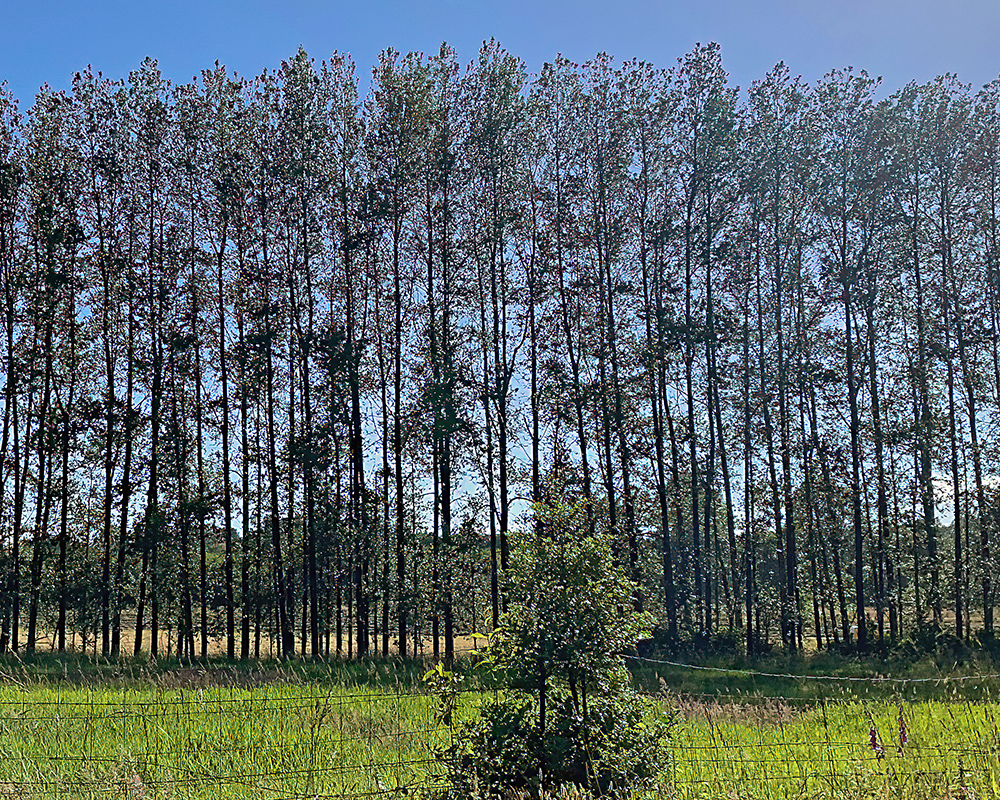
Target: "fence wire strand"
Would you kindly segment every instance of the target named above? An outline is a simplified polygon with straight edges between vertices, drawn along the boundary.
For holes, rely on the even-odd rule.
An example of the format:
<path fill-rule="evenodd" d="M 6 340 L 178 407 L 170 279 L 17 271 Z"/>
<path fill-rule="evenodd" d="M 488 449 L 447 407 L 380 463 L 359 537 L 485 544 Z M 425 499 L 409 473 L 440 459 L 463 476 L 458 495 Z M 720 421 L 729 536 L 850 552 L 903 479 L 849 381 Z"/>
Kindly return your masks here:
<path fill-rule="evenodd" d="M 449 744 L 453 728 L 442 726 L 434 714 L 434 698 L 421 691 L 378 692 L 281 685 L 124 691 L 114 700 L 101 690 L 31 699 L 27 690 L 8 686 L 0 701 L 0 797 L 112 797 L 183 800 L 290 800 L 407 795 L 434 788 L 440 776 L 433 747 Z M 667 771 L 668 793 L 676 798 L 779 796 L 823 796 L 823 792 L 852 796 L 848 790 L 878 781 L 901 792 L 904 787 L 979 786 L 978 796 L 999 796 L 987 789 L 1000 773 L 1000 737 L 993 705 L 956 700 L 942 691 L 939 727 L 967 731 L 966 739 L 934 741 L 916 723 L 908 701 L 857 697 L 846 693 L 842 698 L 687 693 L 658 695 L 660 701 L 680 710 Z M 808 680 L 843 681 L 846 688 L 863 680 L 894 685 L 992 679 L 992 675 L 926 679 L 904 679 L 809 676 L 713 668 L 662 659 L 636 660 L 682 669 Z M 796 721 L 822 715 L 822 724 L 803 734 Z M 892 729 L 897 714 L 911 727 L 909 739 Z M 463 708 L 469 713 L 482 694 L 462 693 Z M 858 718 L 845 727 L 842 718 L 850 713 Z M 838 726 L 827 720 L 838 714 Z"/>

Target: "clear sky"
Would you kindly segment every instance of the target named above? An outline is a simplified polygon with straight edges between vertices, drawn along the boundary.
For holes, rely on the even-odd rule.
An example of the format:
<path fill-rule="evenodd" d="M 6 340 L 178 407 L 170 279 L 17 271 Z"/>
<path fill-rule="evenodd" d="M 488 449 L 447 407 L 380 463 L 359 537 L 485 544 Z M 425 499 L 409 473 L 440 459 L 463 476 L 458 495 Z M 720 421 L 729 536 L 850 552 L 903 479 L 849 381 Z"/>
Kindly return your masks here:
<path fill-rule="evenodd" d="M 667 67 L 699 42 L 719 41 L 732 82 L 745 87 L 781 59 L 794 71 L 813 81 L 831 68 L 852 65 L 883 77 L 883 86 L 890 91 L 913 79 L 921 83 L 949 70 L 977 88 L 1000 73 L 1000 0 L 707 0 L 683 2 L 672 0 L 512 0 L 421 0 L 412 3 L 399 0 L 291 0 L 236 2 L 229 0 L 154 2 L 147 0 L 0 0 L 0 77 L 26 106 L 42 83 L 68 88 L 72 74 L 89 64 L 109 77 L 124 77 L 148 55 L 156 58 L 167 78 L 183 82 L 218 60 L 245 76 L 276 67 L 301 45 L 317 59 L 336 51 L 352 53 L 364 78 L 383 47 L 434 52 L 443 40 L 456 47 L 463 62 L 473 59 L 483 39 L 494 37 L 535 71 L 558 53 L 580 62 L 603 50 L 621 60 L 636 57 Z"/>

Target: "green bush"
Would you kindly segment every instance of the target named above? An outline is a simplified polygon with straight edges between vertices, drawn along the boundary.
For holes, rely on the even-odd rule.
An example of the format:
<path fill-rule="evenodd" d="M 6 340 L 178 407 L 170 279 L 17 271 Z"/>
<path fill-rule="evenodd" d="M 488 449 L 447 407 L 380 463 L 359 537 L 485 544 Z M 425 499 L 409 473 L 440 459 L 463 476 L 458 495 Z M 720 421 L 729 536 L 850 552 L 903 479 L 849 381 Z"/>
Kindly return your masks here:
<path fill-rule="evenodd" d="M 721 630 L 710 633 L 681 629 L 673 635 L 667 626 L 657 625 L 649 637 L 639 641 L 636 648 L 638 655 L 644 657 L 668 656 L 694 658 L 737 656 L 745 652 L 745 633 L 743 629 Z M 770 652 L 771 645 L 755 635 L 754 653 L 761 654 Z"/>
<path fill-rule="evenodd" d="M 448 795 L 455 798 L 539 796 L 542 789 L 549 791 L 568 784 L 584 788 L 594 797 L 618 795 L 622 792 L 654 788 L 667 762 L 666 744 L 669 719 L 661 715 L 657 717 L 643 698 L 628 690 L 620 696 L 592 697 L 586 721 L 574 713 L 571 696 L 557 694 L 545 733 L 540 735 L 537 726 L 537 705 L 528 698 L 510 696 L 482 705 L 479 717 L 461 727 L 453 745 L 445 750 L 442 761 L 447 767 Z"/>
<path fill-rule="evenodd" d="M 917 624 L 904 639 L 899 642 L 895 649 L 895 655 L 907 660 L 915 661 L 926 655 L 932 654 L 956 657 L 968 654 L 968 648 L 963 641 L 949 631 L 944 630 L 935 621 L 919 620 Z"/>
<path fill-rule="evenodd" d="M 542 533 L 516 538 L 507 583 L 509 609 L 491 638 L 484 665 L 504 687 L 495 700 L 482 705 L 477 718 L 456 728 L 451 745 L 440 752 L 448 798 L 541 797 L 568 785 L 578 786 L 594 797 L 611 797 L 653 787 L 668 762 L 669 716 L 633 690 L 620 653 L 632 648 L 648 620 L 631 610 L 635 587 L 614 564 L 610 539 L 603 535 L 591 535 L 584 505 L 563 503 L 534 508 Z M 446 685 L 439 669 L 428 674 L 439 685 Z"/>

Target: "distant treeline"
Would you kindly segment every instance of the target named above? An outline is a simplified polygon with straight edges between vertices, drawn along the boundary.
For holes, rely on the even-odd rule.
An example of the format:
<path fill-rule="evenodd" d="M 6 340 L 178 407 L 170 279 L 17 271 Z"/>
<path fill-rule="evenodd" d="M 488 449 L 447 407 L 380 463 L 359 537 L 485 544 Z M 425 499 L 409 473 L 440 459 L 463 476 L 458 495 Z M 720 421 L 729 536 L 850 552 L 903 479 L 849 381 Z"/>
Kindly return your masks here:
<path fill-rule="evenodd" d="M 544 536 L 530 503 L 582 501 L 590 529 L 612 535 L 617 559 L 639 584 L 634 603 L 655 614 L 667 636 L 740 635 L 751 652 L 771 644 L 866 648 L 900 639 L 926 618 L 966 638 L 994 631 L 999 514 L 1000 82 L 974 93 L 952 75 L 878 99 L 878 83 L 863 72 L 835 71 L 807 86 L 780 64 L 742 94 L 728 84 L 717 45 L 698 46 L 668 70 L 600 55 L 582 66 L 558 58 L 535 75 L 492 41 L 466 69 L 447 46 L 435 55 L 382 53 L 364 98 L 348 55 L 316 63 L 303 52 L 252 80 L 217 65 L 189 84 L 172 86 L 148 59 L 123 82 L 80 72 L 67 92 L 42 89 L 26 113 L 0 91 L 0 282 L 3 421 L 0 448 L 0 650 L 39 647 L 44 632 L 61 650 L 80 634 L 104 654 L 144 650 L 198 657 L 220 636 L 230 657 L 251 657 L 272 639 L 281 653 L 410 654 L 428 638 L 448 657 L 457 635 L 497 623 L 514 531 Z"/>

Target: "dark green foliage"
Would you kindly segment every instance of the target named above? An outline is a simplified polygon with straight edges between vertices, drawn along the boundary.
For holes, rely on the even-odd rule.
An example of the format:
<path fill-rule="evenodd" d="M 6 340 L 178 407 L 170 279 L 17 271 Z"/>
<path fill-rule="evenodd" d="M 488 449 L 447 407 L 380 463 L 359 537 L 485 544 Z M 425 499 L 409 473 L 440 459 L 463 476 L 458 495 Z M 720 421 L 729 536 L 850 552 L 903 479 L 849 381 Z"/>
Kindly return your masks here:
<path fill-rule="evenodd" d="M 741 653 L 743 648 L 742 632 L 734 630 L 721 630 L 714 633 L 682 630 L 675 635 L 671 635 L 669 629 L 659 624 L 653 630 L 649 638 L 640 640 L 636 646 L 637 655 L 644 657 L 663 656 L 679 656 L 699 658 L 719 656 L 731 656 Z M 757 654 L 764 654 L 770 651 L 771 647 L 769 643 L 759 639 L 755 644 Z"/>
<path fill-rule="evenodd" d="M 634 645 L 645 617 L 629 610 L 634 585 L 614 566 L 610 539 L 602 535 L 588 536 L 585 504 L 535 505 L 541 535 L 516 539 L 508 585 L 512 604 L 494 634 L 483 666 L 498 675 L 505 689 L 479 709 L 479 716 L 457 728 L 452 744 L 440 753 L 448 785 L 447 797 L 505 797 L 516 791 L 535 797 L 566 784 L 578 785 L 596 796 L 615 796 L 625 789 L 652 787 L 668 761 L 669 718 L 633 690 L 620 653 Z M 427 673 L 436 684 L 443 681 L 441 669 Z M 447 692 L 438 692 L 446 704 Z"/>
<path fill-rule="evenodd" d="M 895 650 L 896 655 L 905 659 L 914 661 L 929 654 L 960 656 L 968 653 L 968 647 L 964 642 L 949 631 L 943 630 L 941 626 L 934 621 L 920 620 L 903 641 L 901 641 Z"/>
<path fill-rule="evenodd" d="M 462 726 L 453 744 L 441 754 L 450 788 L 444 795 L 448 797 L 508 797 L 519 791 L 538 797 L 540 787 L 550 789 L 567 784 L 583 787 L 596 796 L 615 796 L 623 790 L 652 787 L 670 759 L 667 750 L 669 719 L 651 716 L 657 712 L 635 692 L 627 689 L 591 697 L 586 721 L 573 712 L 573 698 L 564 692 L 552 693 L 549 721 L 544 734 L 539 734 L 537 704 L 528 695 L 511 693 L 481 706 L 479 718 Z"/>

